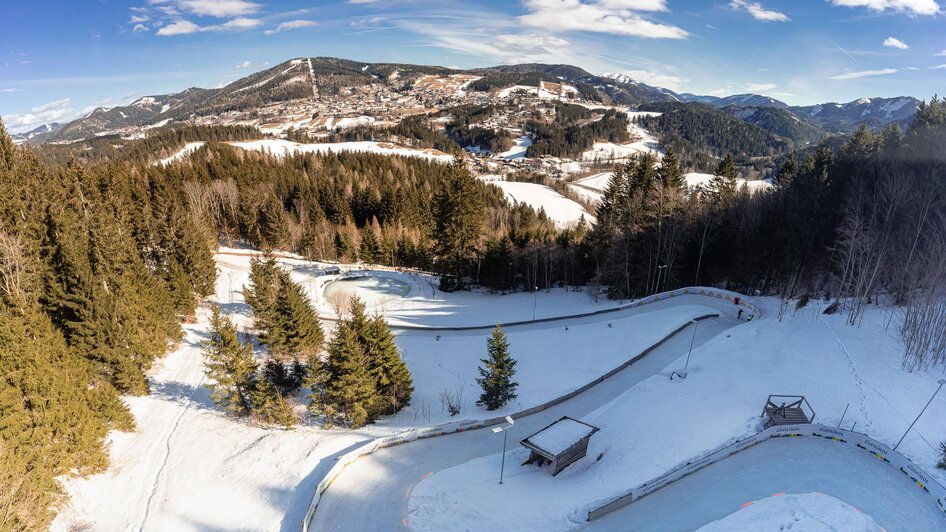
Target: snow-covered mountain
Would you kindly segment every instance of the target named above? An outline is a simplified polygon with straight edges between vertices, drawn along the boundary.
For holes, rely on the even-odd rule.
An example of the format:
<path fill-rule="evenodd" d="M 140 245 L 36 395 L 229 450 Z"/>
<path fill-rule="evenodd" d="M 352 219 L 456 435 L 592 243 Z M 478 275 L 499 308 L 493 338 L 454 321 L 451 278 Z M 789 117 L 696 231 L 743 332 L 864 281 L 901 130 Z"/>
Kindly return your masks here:
<path fill-rule="evenodd" d="M 845 104 L 829 103 L 810 106 L 794 107 L 789 108 L 796 115 L 808 119 L 829 131 L 836 132 L 845 132 L 853 130 L 863 124 L 876 128 L 884 127 L 891 124 L 895 124 L 903 126 L 907 125 L 917 110 L 921 100 L 906 96 L 891 98 L 862 98 Z"/>
<path fill-rule="evenodd" d="M 740 94 L 722 97 L 686 93 L 680 95 L 682 101 L 703 103 L 719 107 L 737 106 L 744 107 L 774 107 L 784 109 L 789 107 L 787 104 L 781 101 L 767 96 L 755 94 Z"/>
<path fill-rule="evenodd" d="M 43 124 L 29 131 L 12 135 L 13 142 L 18 144 L 34 140 L 34 139 L 39 140 L 51 133 L 57 131 L 63 127 L 63 124 L 56 122 L 47 124 Z"/>
<path fill-rule="evenodd" d="M 771 97 L 755 94 L 740 94 L 724 97 L 677 93 L 668 89 L 647 85 L 626 74 L 614 73 L 595 75 L 573 65 L 532 63 L 463 70 L 432 66 L 388 63 L 366 63 L 330 57 L 295 58 L 214 89 L 192 88 L 176 93 L 142 97 L 128 105 L 110 108 L 97 108 L 85 116 L 61 126 L 39 129 L 17 136 L 17 142 L 68 142 L 104 135 L 136 136 L 148 129 L 174 123 L 251 125 L 273 132 L 285 131 L 289 127 L 335 127 L 335 120 L 378 112 L 382 121 L 398 120 L 399 115 L 383 108 L 385 104 L 409 95 L 415 105 L 431 109 L 446 105 L 461 105 L 481 101 L 485 94 L 516 86 L 535 86 L 540 83 L 566 83 L 576 88 L 581 98 L 604 104 L 633 107 L 654 102 L 697 102 L 720 108 L 752 108 L 752 112 L 736 109 L 729 113 L 741 118 L 764 108 L 784 110 L 830 132 L 849 132 L 863 123 L 876 129 L 891 124 L 906 124 L 916 111 L 919 101 L 911 97 L 862 99 L 845 104 L 830 103 L 815 106 L 793 107 Z M 443 91 L 458 88 L 444 101 Z M 468 83 L 472 91 L 459 90 Z M 812 138 L 817 136 L 808 132 L 801 137 Z"/>

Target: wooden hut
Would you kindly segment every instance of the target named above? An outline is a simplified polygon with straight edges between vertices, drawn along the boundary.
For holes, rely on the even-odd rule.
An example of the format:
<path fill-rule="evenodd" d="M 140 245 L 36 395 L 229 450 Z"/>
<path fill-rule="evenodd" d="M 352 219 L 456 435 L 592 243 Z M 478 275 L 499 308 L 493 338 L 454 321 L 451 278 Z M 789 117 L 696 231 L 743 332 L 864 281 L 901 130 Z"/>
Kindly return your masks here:
<path fill-rule="evenodd" d="M 566 416 L 563 417 L 521 441 L 522 445 L 530 450 L 530 455 L 528 459 L 523 465 L 535 463 L 541 466 L 547 464 L 552 466 L 552 476 L 556 475 L 568 466 L 585 456 L 590 438 L 599 428 L 590 425 Z"/>

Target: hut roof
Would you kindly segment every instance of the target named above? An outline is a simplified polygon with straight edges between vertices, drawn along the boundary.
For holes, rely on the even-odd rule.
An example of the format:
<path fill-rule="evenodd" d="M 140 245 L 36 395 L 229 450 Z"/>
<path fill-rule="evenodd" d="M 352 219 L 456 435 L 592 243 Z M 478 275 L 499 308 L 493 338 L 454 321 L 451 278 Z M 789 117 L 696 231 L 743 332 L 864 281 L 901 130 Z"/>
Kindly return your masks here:
<path fill-rule="evenodd" d="M 522 445 L 551 458 L 556 457 L 584 438 L 598 431 L 598 428 L 566 416 L 560 419 L 525 439 L 521 441 Z"/>

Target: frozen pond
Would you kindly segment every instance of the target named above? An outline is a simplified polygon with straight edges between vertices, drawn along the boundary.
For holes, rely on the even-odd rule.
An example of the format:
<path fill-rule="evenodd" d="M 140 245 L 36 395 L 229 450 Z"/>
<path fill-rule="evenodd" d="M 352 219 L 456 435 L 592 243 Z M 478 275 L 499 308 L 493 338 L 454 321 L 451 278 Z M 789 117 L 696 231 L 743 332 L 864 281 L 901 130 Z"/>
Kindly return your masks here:
<path fill-rule="evenodd" d="M 324 289 L 324 296 L 326 300 L 331 301 L 336 298 L 336 294 L 355 295 L 364 301 L 371 308 L 375 304 L 402 298 L 408 295 L 412 287 L 407 283 L 392 277 L 380 276 L 358 275 L 360 276 L 345 277 L 329 282 Z"/>

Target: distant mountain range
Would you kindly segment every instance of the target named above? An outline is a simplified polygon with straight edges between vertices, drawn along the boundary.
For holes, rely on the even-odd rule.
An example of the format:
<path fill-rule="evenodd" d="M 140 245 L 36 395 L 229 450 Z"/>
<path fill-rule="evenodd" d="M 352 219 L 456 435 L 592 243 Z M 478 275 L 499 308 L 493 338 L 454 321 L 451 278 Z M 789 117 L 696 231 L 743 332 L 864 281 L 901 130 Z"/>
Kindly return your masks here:
<path fill-rule="evenodd" d="M 793 106 L 763 95 L 747 94 L 719 97 L 676 92 L 648 85 L 621 74 L 594 75 L 578 67 L 561 64 L 518 64 L 466 70 L 457 70 L 434 66 L 381 63 L 366 63 L 330 57 L 294 59 L 237 80 L 221 88 L 212 89 L 192 88 L 176 93 L 143 97 L 126 106 L 96 109 L 87 115 L 66 124 L 49 124 L 16 136 L 17 142 L 69 142 L 132 128 L 146 129 L 208 117 L 224 117 L 283 102 L 343 96 L 358 87 L 382 86 L 395 91 L 404 90 L 423 75 L 445 76 L 459 74 L 482 76 L 477 82 L 480 89 L 498 89 L 518 85 L 534 86 L 540 81 L 571 84 L 577 87 L 581 96 L 614 105 L 633 106 L 655 102 L 695 102 L 720 108 L 732 115 L 761 127 L 772 127 L 776 133 L 788 137 L 815 140 L 824 133 L 847 133 L 864 124 L 874 128 L 909 123 L 920 101 L 912 97 L 862 99 L 844 104 L 830 103 L 811 106 Z"/>
<path fill-rule="evenodd" d="M 32 140 L 32 139 L 47 135 L 56 131 L 62 128 L 63 124 L 54 121 L 53 123 L 43 124 L 29 131 L 12 135 L 12 140 L 16 143 L 24 143 Z"/>

